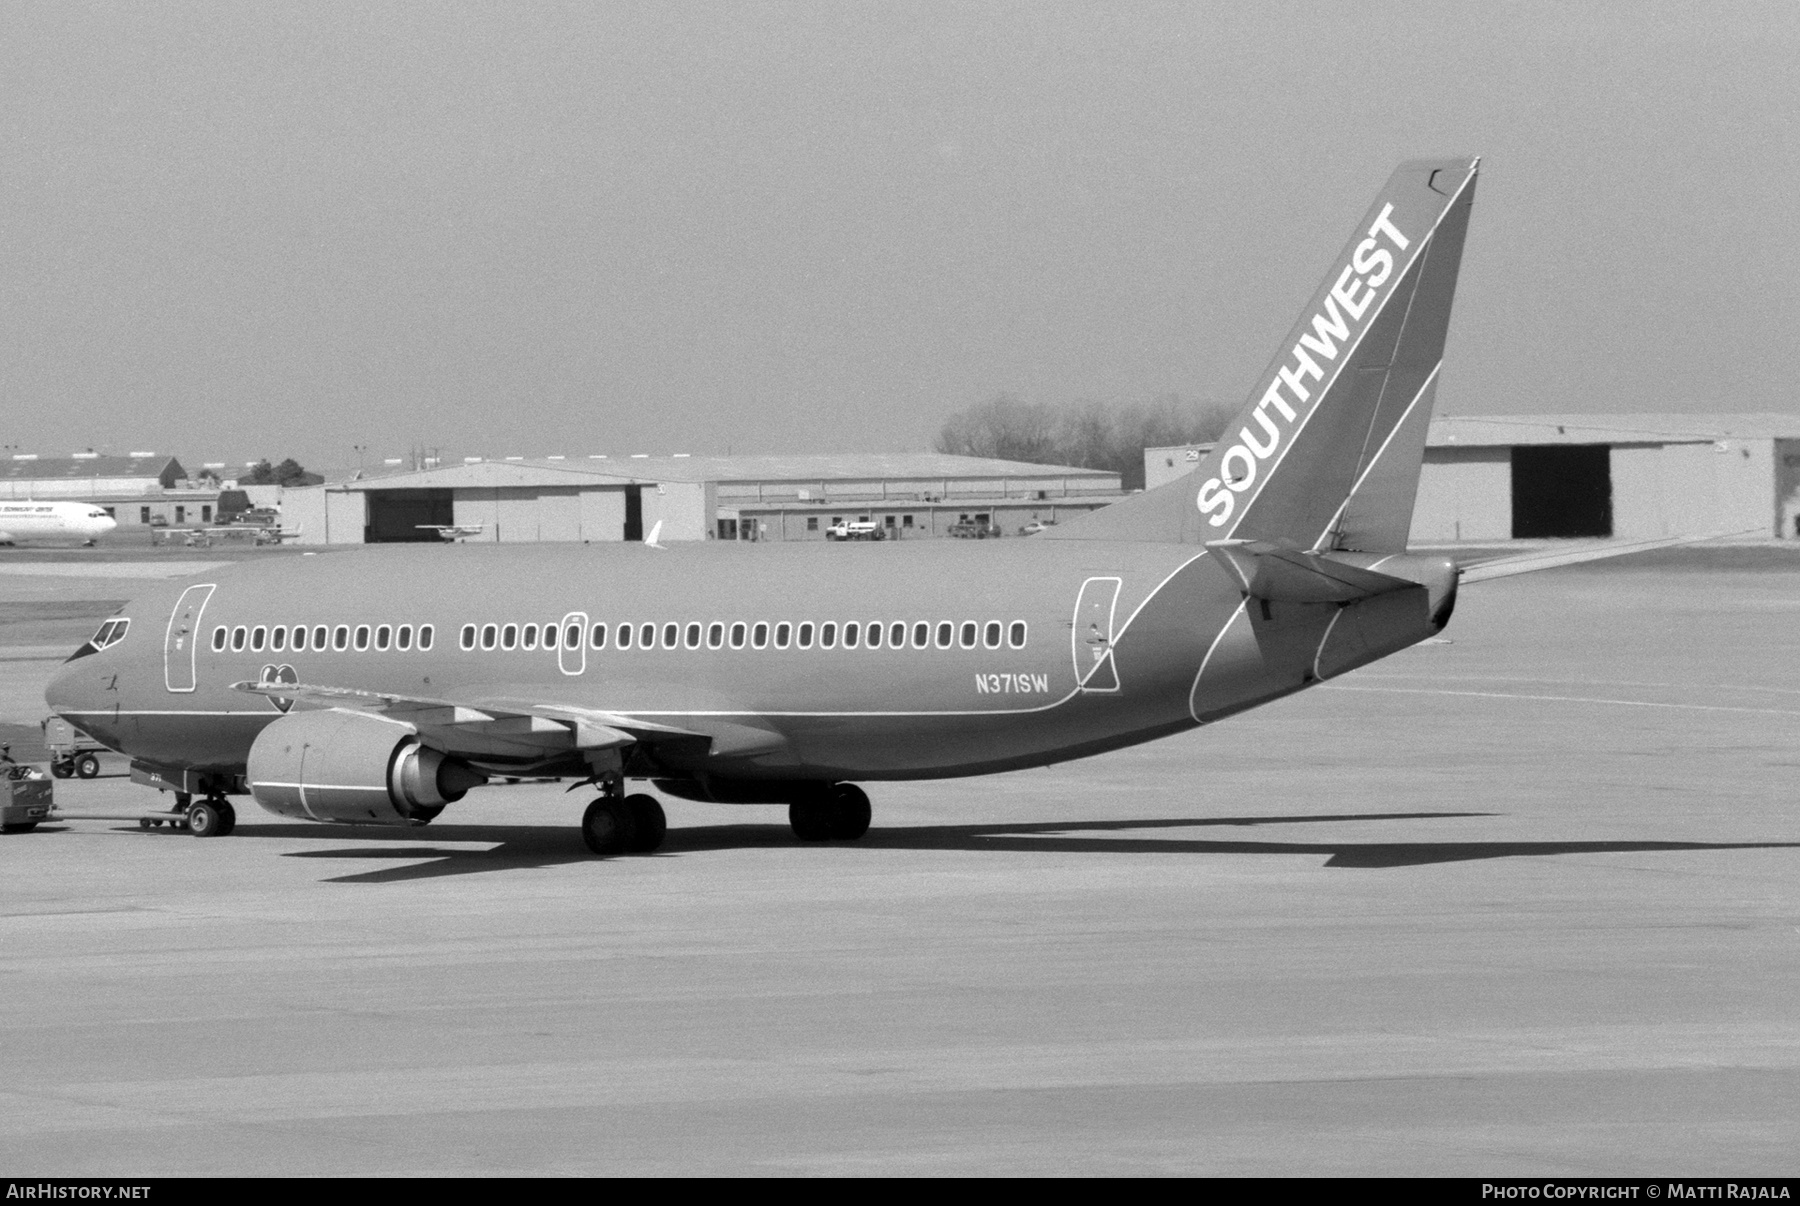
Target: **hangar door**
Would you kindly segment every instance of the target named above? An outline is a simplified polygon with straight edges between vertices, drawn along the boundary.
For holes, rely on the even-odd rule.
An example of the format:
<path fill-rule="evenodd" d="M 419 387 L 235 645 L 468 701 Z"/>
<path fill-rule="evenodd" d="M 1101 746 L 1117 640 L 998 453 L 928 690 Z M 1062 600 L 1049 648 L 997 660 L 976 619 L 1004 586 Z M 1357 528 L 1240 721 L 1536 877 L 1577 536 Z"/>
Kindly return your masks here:
<path fill-rule="evenodd" d="M 1511 458 L 1512 533 L 1513 538 L 1610 537 L 1613 533 L 1610 448 L 1609 444 L 1513 446 Z"/>
<path fill-rule="evenodd" d="M 416 489 L 412 490 L 367 491 L 368 519 L 364 541 L 372 543 L 407 542 L 432 542 L 441 539 L 437 532 L 421 525 L 450 525 L 454 524 L 453 493 L 451 489 Z"/>

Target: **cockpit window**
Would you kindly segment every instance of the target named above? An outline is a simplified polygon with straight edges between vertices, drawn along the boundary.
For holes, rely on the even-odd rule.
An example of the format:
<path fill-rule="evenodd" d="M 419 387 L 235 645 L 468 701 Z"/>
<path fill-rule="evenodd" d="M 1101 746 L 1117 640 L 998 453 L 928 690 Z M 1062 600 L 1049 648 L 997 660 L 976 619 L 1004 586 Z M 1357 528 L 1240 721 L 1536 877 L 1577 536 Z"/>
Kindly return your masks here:
<path fill-rule="evenodd" d="M 90 642 L 97 651 L 117 643 L 123 639 L 129 626 L 129 619 L 119 618 L 109 620 L 103 623 Z"/>

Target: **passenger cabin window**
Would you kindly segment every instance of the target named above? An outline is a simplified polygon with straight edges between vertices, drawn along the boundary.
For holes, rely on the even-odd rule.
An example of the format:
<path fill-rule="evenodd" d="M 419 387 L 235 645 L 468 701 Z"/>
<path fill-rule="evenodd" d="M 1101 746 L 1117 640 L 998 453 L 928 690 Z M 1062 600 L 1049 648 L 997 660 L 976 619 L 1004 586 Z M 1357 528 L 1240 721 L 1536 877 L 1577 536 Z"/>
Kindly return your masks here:
<path fill-rule="evenodd" d="M 266 646 L 267 630 L 266 626 L 258 625 L 252 630 L 250 644 L 251 650 L 260 651 Z"/>
<path fill-rule="evenodd" d="M 890 647 L 898 649 L 904 648 L 906 644 L 906 626 L 904 622 L 895 622 L 890 625 L 888 636 L 888 643 Z"/>
<path fill-rule="evenodd" d="M 769 632 L 769 626 L 767 622 L 758 622 L 752 627 L 751 640 L 752 647 L 758 649 L 765 648 L 768 642 Z"/>
<path fill-rule="evenodd" d="M 651 649 L 655 648 L 656 626 L 650 623 L 642 623 L 639 628 L 638 636 L 639 646 L 644 649 Z"/>
<path fill-rule="evenodd" d="M 481 648 L 485 651 L 491 651 L 496 647 L 498 640 L 498 626 L 490 623 L 483 626 L 481 633 Z"/>
<path fill-rule="evenodd" d="M 732 624 L 730 631 L 730 647 L 735 650 L 743 648 L 746 639 L 747 627 L 743 622 L 737 622 Z"/>
<path fill-rule="evenodd" d="M 291 648 L 295 651 L 304 651 L 307 647 L 308 629 L 303 625 L 297 625 L 292 628 L 290 640 Z"/>
<path fill-rule="evenodd" d="M 247 629 L 243 626 L 238 626 L 233 629 L 232 638 L 232 648 L 234 652 L 244 650 L 247 640 Z"/>
<path fill-rule="evenodd" d="M 538 635 L 538 626 L 534 624 L 526 624 L 522 631 L 520 643 L 520 647 L 525 650 L 532 650 L 537 647 Z"/>
<path fill-rule="evenodd" d="M 1010 625 L 1009 638 L 1009 643 L 1011 647 L 1016 649 L 1025 647 L 1027 632 L 1026 624 L 1022 621 L 1015 621 Z"/>
<path fill-rule="evenodd" d="M 275 651 L 285 650 L 287 631 L 284 627 L 276 626 L 271 629 L 269 636 L 270 648 Z"/>
<path fill-rule="evenodd" d="M 395 632 L 395 648 L 404 651 L 410 649 L 412 640 L 412 625 L 401 625 Z"/>
<path fill-rule="evenodd" d="M 913 626 L 912 645 L 915 649 L 924 649 L 929 647 L 930 641 L 930 626 L 928 622 L 918 622 Z"/>
<path fill-rule="evenodd" d="M 357 652 L 365 651 L 369 648 L 370 638 L 370 627 L 366 625 L 358 625 L 355 632 L 355 648 Z"/>
<path fill-rule="evenodd" d="M 571 650 L 579 648 L 581 643 L 582 633 L 580 625 L 576 624 L 569 624 L 564 631 L 564 647 Z"/>
<path fill-rule="evenodd" d="M 332 639 L 332 646 L 335 651 L 345 651 L 349 646 L 349 629 L 347 625 L 338 625 L 333 628 Z"/>
<path fill-rule="evenodd" d="M 607 643 L 608 627 L 605 623 L 597 623 L 592 625 L 590 636 L 590 646 L 596 650 L 605 648 Z"/>
<path fill-rule="evenodd" d="M 461 628 L 460 639 L 460 648 L 465 651 L 469 651 L 475 648 L 477 628 L 472 624 L 466 624 Z"/>
<path fill-rule="evenodd" d="M 954 635 L 954 626 L 951 622 L 945 621 L 938 624 L 936 632 L 936 646 L 940 649 L 947 649 L 952 646 Z"/>
<path fill-rule="evenodd" d="M 324 625 L 313 627 L 311 635 L 311 645 L 314 650 L 322 652 L 326 650 L 328 642 L 328 630 Z"/>
<path fill-rule="evenodd" d="M 628 649 L 632 646 L 633 628 L 628 624 L 620 624 L 617 629 L 616 646 L 620 649 Z"/>
<path fill-rule="evenodd" d="M 375 633 L 375 648 L 379 651 L 386 651 L 392 643 L 392 628 L 385 624 L 377 627 Z"/>
<path fill-rule="evenodd" d="M 697 622 L 690 622 L 686 627 L 684 637 L 684 644 L 686 648 L 691 650 L 699 648 L 702 640 L 702 625 Z"/>
<path fill-rule="evenodd" d="M 835 623 L 828 622 L 821 625 L 819 639 L 820 647 L 828 649 L 835 647 L 837 636 L 837 627 Z"/>
<path fill-rule="evenodd" d="M 966 621 L 961 625 L 960 641 L 961 647 L 967 649 L 975 647 L 977 640 L 977 624 L 972 621 Z"/>
<path fill-rule="evenodd" d="M 516 647 L 518 638 L 518 625 L 509 623 L 502 628 L 500 638 L 500 645 L 503 650 L 511 650 Z"/>
<path fill-rule="evenodd" d="M 675 649 L 679 647 L 680 628 L 678 624 L 668 623 L 663 626 L 662 635 L 662 644 L 665 649 Z"/>
<path fill-rule="evenodd" d="M 870 649 L 881 647 L 883 638 L 883 625 L 877 621 L 867 624 L 865 642 Z"/>
<path fill-rule="evenodd" d="M 215 628 L 212 639 L 212 649 L 216 652 L 225 650 L 229 634 L 228 628 L 220 626 Z"/>
<path fill-rule="evenodd" d="M 540 648 L 545 651 L 554 653 L 558 646 L 558 634 L 560 630 L 560 621 L 553 621 L 542 625 L 540 632 Z"/>
<path fill-rule="evenodd" d="M 812 622 L 803 622 L 797 628 L 797 643 L 799 648 L 805 649 L 813 647 L 815 627 Z"/>
<path fill-rule="evenodd" d="M 427 624 L 420 627 L 418 634 L 418 648 L 422 651 L 428 651 L 432 648 L 434 641 L 434 625 Z"/>
<path fill-rule="evenodd" d="M 779 649 L 785 649 L 789 647 L 791 641 L 792 627 L 789 622 L 782 622 L 775 625 L 774 639 L 775 647 Z"/>
<path fill-rule="evenodd" d="M 843 647 L 848 648 L 854 648 L 859 644 L 860 625 L 854 622 L 843 625 Z"/>
<path fill-rule="evenodd" d="M 995 649 L 1000 647 L 1002 639 L 1002 625 L 997 621 L 990 621 L 985 625 L 983 640 L 984 648 Z"/>
<path fill-rule="evenodd" d="M 717 649 L 722 646 L 724 639 L 724 625 L 719 622 L 713 622 L 708 625 L 706 641 L 708 649 Z"/>

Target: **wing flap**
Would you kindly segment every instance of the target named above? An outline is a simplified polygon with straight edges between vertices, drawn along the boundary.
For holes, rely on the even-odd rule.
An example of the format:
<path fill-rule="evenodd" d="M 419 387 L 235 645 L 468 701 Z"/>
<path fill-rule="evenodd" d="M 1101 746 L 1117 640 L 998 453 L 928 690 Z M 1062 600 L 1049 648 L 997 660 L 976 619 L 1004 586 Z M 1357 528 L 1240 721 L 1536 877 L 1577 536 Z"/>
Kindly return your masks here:
<path fill-rule="evenodd" d="M 597 750 L 664 741 L 710 741 L 709 735 L 608 711 L 506 698 L 457 700 L 314 684 L 248 681 L 233 683 L 233 690 L 317 706 L 370 712 L 412 725 L 454 751 L 488 752 L 508 748 L 515 752 L 564 749 Z"/>

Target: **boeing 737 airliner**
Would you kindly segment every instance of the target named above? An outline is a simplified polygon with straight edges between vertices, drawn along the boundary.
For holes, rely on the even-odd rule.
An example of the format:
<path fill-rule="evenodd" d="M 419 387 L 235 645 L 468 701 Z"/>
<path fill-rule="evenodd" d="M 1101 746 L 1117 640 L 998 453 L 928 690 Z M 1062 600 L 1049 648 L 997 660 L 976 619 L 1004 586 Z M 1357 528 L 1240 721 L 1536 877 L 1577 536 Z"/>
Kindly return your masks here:
<path fill-rule="evenodd" d="M 972 775 L 1056 763 L 1203 726 L 1342 674 L 1439 632 L 1470 572 L 1444 557 L 1408 555 L 1406 541 L 1476 179 L 1476 161 L 1459 159 L 1402 164 L 1364 217 L 1235 423 L 1195 474 L 1025 540 L 847 545 L 467 545 L 382 547 L 239 566 L 135 598 L 64 666 L 47 691 L 51 708 L 132 760 L 136 778 L 175 792 L 195 835 L 229 832 L 235 817 L 228 795 L 248 792 L 269 811 L 320 821 L 419 826 L 492 775 L 573 777 L 595 786 L 581 832 L 598 855 L 656 849 L 666 822 L 653 795 L 625 793 L 627 780 L 650 780 L 667 795 L 726 803 L 781 803 L 800 839 L 856 839 L 869 827 L 870 802 L 856 782 Z"/>

